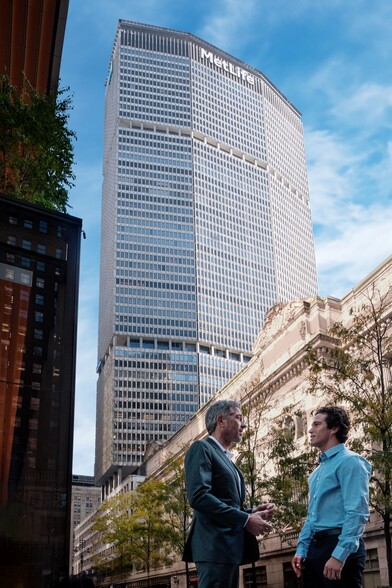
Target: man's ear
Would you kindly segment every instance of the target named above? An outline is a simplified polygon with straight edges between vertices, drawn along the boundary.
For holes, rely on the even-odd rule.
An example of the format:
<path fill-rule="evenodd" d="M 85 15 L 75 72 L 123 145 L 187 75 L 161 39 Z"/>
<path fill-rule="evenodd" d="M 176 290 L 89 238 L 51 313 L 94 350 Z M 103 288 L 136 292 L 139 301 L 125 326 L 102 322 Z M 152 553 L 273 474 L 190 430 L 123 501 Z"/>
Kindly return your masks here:
<path fill-rule="evenodd" d="M 219 426 L 223 425 L 225 419 L 224 418 L 222 415 L 219 415 L 217 418 L 216 423 L 217 421 L 217 427 L 219 424 Z"/>

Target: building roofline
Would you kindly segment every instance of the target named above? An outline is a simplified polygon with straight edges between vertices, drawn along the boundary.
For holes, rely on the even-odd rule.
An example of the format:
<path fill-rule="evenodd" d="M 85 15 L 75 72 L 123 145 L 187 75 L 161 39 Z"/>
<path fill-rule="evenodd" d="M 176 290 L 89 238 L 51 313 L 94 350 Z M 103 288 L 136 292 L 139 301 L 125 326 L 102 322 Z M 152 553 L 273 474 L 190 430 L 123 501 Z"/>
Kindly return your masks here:
<path fill-rule="evenodd" d="M 275 92 L 281 97 L 284 101 L 300 118 L 302 114 L 294 105 L 275 85 L 262 71 L 203 39 L 189 32 L 153 25 L 123 19 L 119 19 L 116 34 L 116 38 L 113 47 L 110 60 L 111 60 L 115 49 L 117 36 L 122 27 L 126 26 L 131 28 L 138 28 L 142 31 L 160 32 L 172 35 L 182 39 L 187 39 L 191 41 L 195 41 L 200 44 L 213 50 L 221 56 L 227 57 L 241 67 L 245 68 L 258 76 Z"/>

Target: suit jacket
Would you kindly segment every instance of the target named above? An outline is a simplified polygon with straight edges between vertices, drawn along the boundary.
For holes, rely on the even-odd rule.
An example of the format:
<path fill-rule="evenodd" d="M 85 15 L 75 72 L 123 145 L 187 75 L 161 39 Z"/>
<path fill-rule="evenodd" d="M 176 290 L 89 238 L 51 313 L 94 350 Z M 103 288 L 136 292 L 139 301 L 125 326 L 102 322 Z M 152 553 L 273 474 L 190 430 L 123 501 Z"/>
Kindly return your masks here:
<path fill-rule="evenodd" d="M 183 560 L 197 562 L 214 562 L 238 564 L 256 561 L 259 557 L 258 544 L 256 538 L 243 530 L 249 516 L 242 506 L 245 496 L 245 486 L 243 476 L 213 439 L 208 438 L 192 444 L 185 457 L 185 470 L 186 486 L 189 502 L 194 511 L 192 524 L 184 552 Z M 244 555 L 244 534 L 247 535 L 247 551 Z"/>

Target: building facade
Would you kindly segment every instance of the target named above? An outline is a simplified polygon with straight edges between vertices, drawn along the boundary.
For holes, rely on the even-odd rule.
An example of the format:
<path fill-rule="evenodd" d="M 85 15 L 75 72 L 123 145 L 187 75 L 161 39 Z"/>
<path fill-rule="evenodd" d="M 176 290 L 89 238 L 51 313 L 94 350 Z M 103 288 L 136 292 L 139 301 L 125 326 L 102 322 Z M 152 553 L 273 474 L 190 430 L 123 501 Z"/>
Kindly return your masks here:
<path fill-rule="evenodd" d="M 84 554 L 84 539 L 75 540 L 75 528 L 79 525 L 81 521 L 87 518 L 91 513 L 96 512 L 101 502 L 101 488 L 94 485 L 94 476 L 80 475 L 72 475 L 72 483 L 71 530 L 70 563 L 70 573 L 73 573 L 72 566 L 73 560 L 79 558 L 82 570 L 83 566 Z M 81 571 L 77 570 L 75 574 Z"/>
<path fill-rule="evenodd" d="M 119 21 L 106 82 L 98 362 L 96 464 L 95 479 L 105 485 L 116 468 L 140 463 L 149 440 L 167 440 L 252 357 L 252 345 L 260 330 L 265 313 L 274 303 L 313 295 L 317 292 L 316 273 L 301 115 L 261 72 L 190 34 L 124 21 Z"/>
<path fill-rule="evenodd" d="M 0 575 L 2 584 L 11 588 L 44 588 L 57 582 L 61 573 L 68 569 L 75 374 L 76 352 L 76 335 L 81 219 L 51 211 L 39 206 L 0 196 L 0 310 L 2 327 L 0 353 Z"/>

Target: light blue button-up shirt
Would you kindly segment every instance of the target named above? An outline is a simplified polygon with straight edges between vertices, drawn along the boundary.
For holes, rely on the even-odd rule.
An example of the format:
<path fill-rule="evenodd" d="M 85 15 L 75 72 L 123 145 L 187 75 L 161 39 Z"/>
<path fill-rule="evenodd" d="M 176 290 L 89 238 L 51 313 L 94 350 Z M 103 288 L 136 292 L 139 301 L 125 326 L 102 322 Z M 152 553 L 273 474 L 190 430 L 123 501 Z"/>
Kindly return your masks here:
<path fill-rule="evenodd" d="M 305 558 L 314 532 L 335 528 L 342 528 L 337 544 L 331 555 L 344 563 L 349 554 L 357 551 L 359 544 L 359 540 L 363 534 L 366 522 L 369 517 L 368 492 L 371 469 L 370 464 L 361 456 L 347 449 L 344 444 L 338 444 L 320 455 L 320 464 L 309 477 L 309 503 L 308 514 L 299 538 L 296 554 Z"/>

